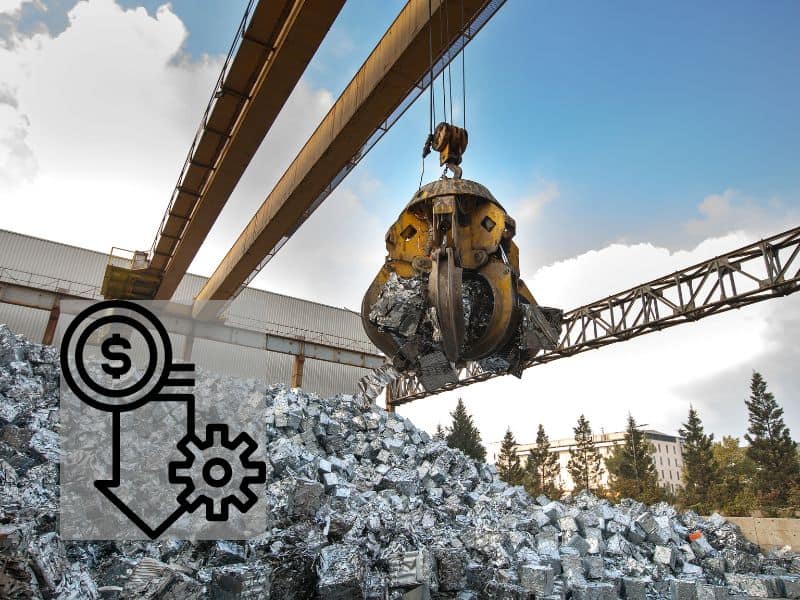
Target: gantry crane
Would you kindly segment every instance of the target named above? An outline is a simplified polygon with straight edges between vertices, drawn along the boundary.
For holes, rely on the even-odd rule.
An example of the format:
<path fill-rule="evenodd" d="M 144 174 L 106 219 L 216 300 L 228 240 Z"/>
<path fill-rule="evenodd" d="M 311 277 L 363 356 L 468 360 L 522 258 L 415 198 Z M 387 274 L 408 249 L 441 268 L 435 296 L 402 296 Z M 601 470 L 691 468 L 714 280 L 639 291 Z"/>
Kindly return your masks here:
<path fill-rule="evenodd" d="M 262 140 L 343 5 L 344 0 L 251 0 L 186 160 L 151 250 L 124 265 L 110 260 L 102 288 L 106 296 L 136 298 L 170 298 Z M 197 317 L 212 317 L 209 300 L 231 301 L 242 290 L 305 221 L 501 7 L 506 0 L 409 0 L 227 253 L 196 298 L 192 313 Z M 562 334 L 545 350 L 523 357 L 521 369 L 762 300 L 796 292 L 800 286 L 800 229 L 795 229 L 565 313 Z M 449 355 L 450 368 L 457 367 L 456 380 L 432 386 L 424 367 L 407 370 L 388 388 L 388 408 L 446 389 L 472 384 L 499 375 L 477 362 Z M 446 335 L 452 348 L 459 335 L 451 330 Z"/>

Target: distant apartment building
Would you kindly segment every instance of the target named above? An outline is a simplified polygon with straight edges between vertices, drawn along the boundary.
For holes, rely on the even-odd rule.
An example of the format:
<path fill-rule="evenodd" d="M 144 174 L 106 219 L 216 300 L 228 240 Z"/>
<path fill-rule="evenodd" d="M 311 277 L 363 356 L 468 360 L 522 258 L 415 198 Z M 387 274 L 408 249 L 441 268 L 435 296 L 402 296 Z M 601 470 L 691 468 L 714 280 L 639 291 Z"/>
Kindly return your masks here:
<path fill-rule="evenodd" d="M 683 460 L 682 451 L 682 438 L 651 430 L 644 430 L 645 436 L 654 449 L 653 453 L 659 484 L 667 489 L 674 491 L 683 486 L 682 479 Z M 570 458 L 570 449 L 577 445 L 573 438 L 562 439 L 551 440 L 551 450 L 558 454 L 560 469 L 558 484 L 561 488 L 568 491 L 574 489 L 574 484 L 566 466 Z M 593 436 L 594 442 L 601 456 L 604 461 L 611 453 L 613 447 L 624 443 L 625 432 L 615 432 L 611 433 L 603 433 Z M 517 451 L 524 465 L 529 451 L 536 444 L 522 444 L 517 447 Z M 607 470 L 603 464 L 604 471 L 601 478 L 601 485 L 607 486 L 609 477 Z"/>

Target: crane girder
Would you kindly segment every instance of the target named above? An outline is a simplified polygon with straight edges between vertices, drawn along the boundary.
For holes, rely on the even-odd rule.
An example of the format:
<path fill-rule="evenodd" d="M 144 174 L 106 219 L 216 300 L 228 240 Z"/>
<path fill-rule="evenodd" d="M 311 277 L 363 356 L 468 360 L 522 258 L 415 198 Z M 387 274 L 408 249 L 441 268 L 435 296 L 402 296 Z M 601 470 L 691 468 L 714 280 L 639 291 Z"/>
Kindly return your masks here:
<path fill-rule="evenodd" d="M 439 73 L 502 5 L 505 0 L 409 0 L 398 16 L 263 203 L 198 295 L 195 314 L 201 315 L 210 300 L 231 300 L 280 248 L 374 144 L 405 111 L 430 83 L 431 77 Z"/>
<path fill-rule="evenodd" d="M 224 65 L 207 108 L 192 144 L 152 248 L 148 273 L 158 279 L 155 299 L 170 299 L 252 158 L 344 4 L 344 0 L 259 0 L 250 15 L 246 15 L 238 32 L 235 44 Z"/>

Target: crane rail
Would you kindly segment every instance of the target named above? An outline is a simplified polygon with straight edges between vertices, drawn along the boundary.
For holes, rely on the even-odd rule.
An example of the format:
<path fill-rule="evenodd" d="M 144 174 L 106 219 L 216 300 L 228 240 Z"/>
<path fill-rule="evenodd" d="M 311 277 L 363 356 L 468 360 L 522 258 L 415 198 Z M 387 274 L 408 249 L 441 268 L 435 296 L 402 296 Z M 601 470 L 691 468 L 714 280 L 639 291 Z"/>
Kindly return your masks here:
<path fill-rule="evenodd" d="M 161 278 L 154 297 L 168 300 L 175 291 L 228 199 L 343 5 L 345 0 L 249 0 L 243 16 L 191 145 L 150 251 L 150 270 Z"/>
<path fill-rule="evenodd" d="M 688 322 L 779 296 L 785 296 L 800 290 L 800 226 L 687 268 L 574 309 L 565 314 L 563 333 L 556 349 L 535 357 L 522 365 L 525 369 Z M 425 397 L 490 379 L 504 374 L 485 370 L 476 362 L 470 362 L 459 373 L 459 381 L 431 391 L 425 390 L 417 376 L 412 374 L 402 376 L 389 386 L 390 405 L 397 406 Z"/>

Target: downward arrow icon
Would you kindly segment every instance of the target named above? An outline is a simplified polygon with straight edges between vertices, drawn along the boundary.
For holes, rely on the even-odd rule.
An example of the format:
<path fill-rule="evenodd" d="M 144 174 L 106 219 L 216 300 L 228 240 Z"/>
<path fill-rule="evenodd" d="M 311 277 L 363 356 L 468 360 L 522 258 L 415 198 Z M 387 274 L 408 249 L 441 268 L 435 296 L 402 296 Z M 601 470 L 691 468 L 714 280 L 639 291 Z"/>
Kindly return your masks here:
<path fill-rule="evenodd" d="M 190 432 L 194 430 L 194 397 L 190 394 L 172 394 L 159 397 L 157 402 L 151 402 L 131 413 L 112 412 L 112 478 L 94 481 L 94 485 L 109 501 L 146 535 L 154 540 L 168 530 L 186 511 L 186 507 L 178 502 L 177 497 L 181 490 L 168 484 L 167 458 L 175 452 L 175 427 L 165 427 L 167 435 L 157 440 L 141 438 L 147 433 L 141 431 L 143 423 L 158 423 L 162 428 L 166 413 L 173 419 L 180 404 L 187 414 L 181 421 Z M 140 453 L 143 448 L 161 457 L 157 463 L 142 464 Z M 154 487 L 158 489 L 157 496 L 152 495 Z M 153 479 L 163 485 L 154 486 Z"/>

